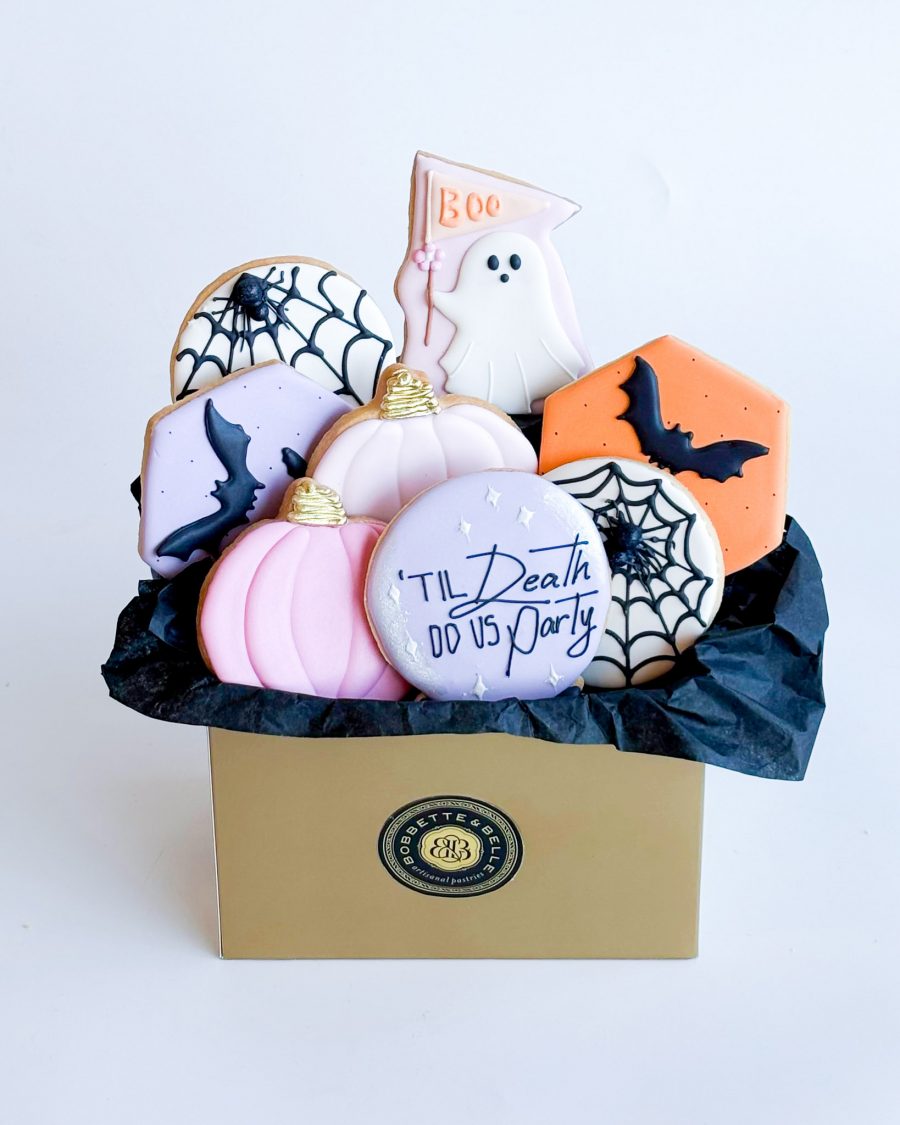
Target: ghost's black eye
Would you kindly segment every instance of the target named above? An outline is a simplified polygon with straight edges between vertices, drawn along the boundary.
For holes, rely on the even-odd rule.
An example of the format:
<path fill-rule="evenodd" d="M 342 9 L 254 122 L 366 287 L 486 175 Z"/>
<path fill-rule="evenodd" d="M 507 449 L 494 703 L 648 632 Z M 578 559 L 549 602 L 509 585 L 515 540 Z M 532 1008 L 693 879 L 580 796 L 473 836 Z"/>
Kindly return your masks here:
<path fill-rule="evenodd" d="M 512 254 L 509 260 L 511 268 L 514 270 L 518 270 L 521 266 L 521 257 L 517 254 Z"/>
<path fill-rule="evenodd" d="M 499 258 L 495 255 L 491 255 L 487 261 L 488 268 L 495 271 L 499 268 Z"/>

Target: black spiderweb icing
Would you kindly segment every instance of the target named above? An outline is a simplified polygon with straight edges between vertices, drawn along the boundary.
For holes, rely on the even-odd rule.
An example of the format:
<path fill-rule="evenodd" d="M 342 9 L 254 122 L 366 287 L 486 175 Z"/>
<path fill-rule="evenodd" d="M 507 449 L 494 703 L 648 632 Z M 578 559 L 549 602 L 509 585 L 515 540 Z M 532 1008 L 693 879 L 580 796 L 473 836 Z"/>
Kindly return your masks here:
<path fill-rule="evenodd" d="M 616 462 L 608 462 L 582 475 L 567 478 L 551 477 L 587 508 L 603 538 L 612 575 L 612 602 L 620 608 L 625 623 L 621 633 L 607 623 L 606 638 L 593 662 L 612 665 L 619 673 L 625 686 L 630 686 L 638 674 L 654 664 L 662 665 L 653 671 L 655 676 L 671 669 L 685 645 L 679 634 L 686 622 L 693 619 L 703 631 L 710 623 L 702 611 L 705 597 L 715 579 L 696 565 L 691 546 L 698 532 L 696 514 L 685 509 L 665 488 L 665 479 L 631 480 L 625 467 Z M 635 628 L 633 619 L 639 606 L 645 606 L 655 623 L 649 628 Z M 649 645 L 653 654 L 640 655 Z"/>
<path fill-rule="evenodd" d="M 197 375 L 207 363 L 213 365 L 221 377 L 257 362 L 255 352 L 261 336 L 270 341 L 279 359 L 295 367 L 303 356 L 314 356 L 335 378 L 334 394 L 349 396 L 359 405 L 371 398 L 382 366 L 391 347 L 391 341 L 375 333 L 363 322 L 361 309 L 368 291 L 359 289 L 352 311 L 343 310 L 329 295 L 326 282 L 339 275 L 333 269 L 323 273 L 316 284 L 314 297 L 304 292 L 300 286 L 302 265 L 294 264 L 287 277 L 284 269 L 272 265 L 263 277 L 246 271 L 236 279 L 229 296 L 213 298 L 223 306 L 215 311 L 200 309 L 192 319 L 207 322 L 209 335 L 202 349 L 186 348 L 176 353 L 176 362 L 191 359 L 191 368 L 186 377 L 179 376 L 181 384 L 175 401 L 183 399 L 198 389 L 194 384 Z M 349 367 L 352 351 L 361 341 L 371 341 L 380 346 L 380 354 L 373 365 L 371 392 L 365 400 L 352 384 Z M 340 344 L 319 345 L 318 338 L 324 328 L 337 320 L 353 333 Z M 310 329 L 300 327 L 294 318 L 294 307 L 297 302 L 319 314 Z M 223 359 L 213 348 L 220 343 L 226 344 L 227 354 Z"/>

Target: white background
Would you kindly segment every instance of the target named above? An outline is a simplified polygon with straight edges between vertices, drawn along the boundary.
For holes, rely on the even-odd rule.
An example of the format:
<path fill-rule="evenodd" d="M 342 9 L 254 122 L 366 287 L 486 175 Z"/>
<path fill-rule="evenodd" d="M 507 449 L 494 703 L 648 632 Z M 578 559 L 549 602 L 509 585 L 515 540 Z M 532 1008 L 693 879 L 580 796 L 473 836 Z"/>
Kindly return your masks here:
<path fill-rule="evenodd" d="M 444 0 L 440 3 L 50 3 L 7 4 L 2 31 L 2 409 L 2 822 L 0 830 L 0 1120 L 14 1124 L 446 1121 L 724 1125 L 898 1122 L 898 740 L 886 702 L 897 698 L 897 498 L 900 24 L 896 2 L 604 3 Z M 144 572 L 134 549 L 138 523 L 127 485 L 138 469 L 145 418 L 167 402 L 169 347 L 193 294 L 225 268 L 257 256 L 296 252 L 331 260 L 364 282 L 402 330 L 390 289 L 405 246 L 408 175 L 417 146 L 533 181 L 582 202 L 585 210 L 557 234 L 595 361 L 605 361 L 662 332 L 675 333 L 775 388 L 794 405 L 791 507 L 813 538 L 824 566 L 833 622 L 826 656 L 830 706 L 806 783 L 768 783 L 709 769 L 700 960 L 677 963 L 224 963 L 216 959 L 213 866 L 204 731 L 154 723 L 108 701 L 99 675 L 118 613 Z"/>

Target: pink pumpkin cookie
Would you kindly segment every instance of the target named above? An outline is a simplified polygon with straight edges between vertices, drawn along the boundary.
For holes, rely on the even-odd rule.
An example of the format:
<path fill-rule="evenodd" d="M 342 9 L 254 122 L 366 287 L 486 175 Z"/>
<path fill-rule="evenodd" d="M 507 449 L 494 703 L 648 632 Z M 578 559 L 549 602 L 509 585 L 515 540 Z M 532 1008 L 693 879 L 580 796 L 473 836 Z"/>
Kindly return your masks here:
<path fill-rule="evenodd" d="M 364 607 L 364 585 L 367 566 L 383 525 L 372 520 L 348 519 L 337 494 L 306 477 L 289 487 L 277 518 L 259 523 L 243 533 L 213 566 L 202 589 L 198 613 L 198 639 L 206 663 L 221 681 L 325 697 L 394 700 L 404 697 L 409 686 L 385 661 L 371 633 Z"/>
<path fill-rule="evenodd" d="M 532 446 L 512 420 L 500 410 L 481 400 L 455 396 L 437 398 L 425 376 L 396 364 L 384 372 L 374 401 L 338 419 L 320 442 L 309 462 L 309 475 L 340 494 L 348 513 L 388 521 L 409 501 L 430 486 L 452 478 L 489 469 L 513 469 L 534 474 L 538 463 Z"/>

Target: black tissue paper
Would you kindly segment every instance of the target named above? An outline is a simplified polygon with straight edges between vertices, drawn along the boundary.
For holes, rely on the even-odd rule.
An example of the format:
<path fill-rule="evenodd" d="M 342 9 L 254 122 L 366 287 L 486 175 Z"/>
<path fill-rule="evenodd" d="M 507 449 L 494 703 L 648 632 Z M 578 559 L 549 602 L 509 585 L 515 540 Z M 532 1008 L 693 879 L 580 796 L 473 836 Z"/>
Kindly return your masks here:
<path fill-rule="evenodd" d="M 207 561 L 188 568 L 174 579 L 141 581 L 138 594 L 120 614 L 114 649 L 101 671 L 113 698 L 142 714 L 168 721 L 264 734 L 304 737 L 356 737 L 498 733 L 542 739 L 550 743 L 612 744 L 624 751 L 658 754 L 700 762 L 772 779 L 802 780 L 825 706 L 822 685 L 823 642 L 828 620 L 821 571 L 810 541 L 798 523 L 789 516 L 782 544 L 763 559 L 726 579 L 722 605 L 713 625 L 668 675 L 645 686 L 612 690 L 571 690 L 549 700 L 481 702 L 334 700 L 219 682 L 206 668 L 197 649 L 195 622 L 200 586 L 211 564 Z"/>

